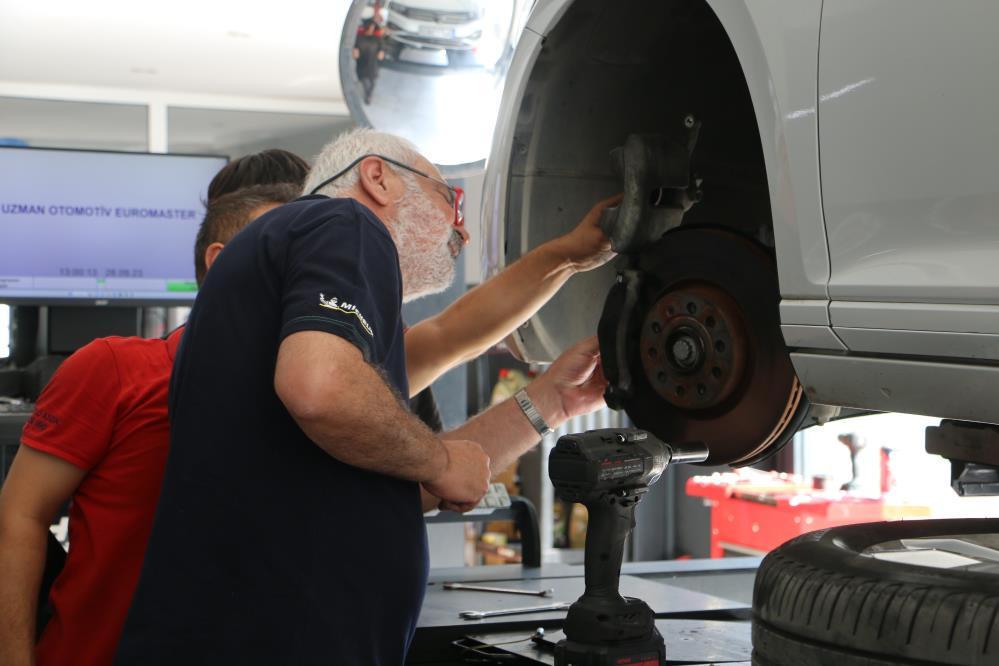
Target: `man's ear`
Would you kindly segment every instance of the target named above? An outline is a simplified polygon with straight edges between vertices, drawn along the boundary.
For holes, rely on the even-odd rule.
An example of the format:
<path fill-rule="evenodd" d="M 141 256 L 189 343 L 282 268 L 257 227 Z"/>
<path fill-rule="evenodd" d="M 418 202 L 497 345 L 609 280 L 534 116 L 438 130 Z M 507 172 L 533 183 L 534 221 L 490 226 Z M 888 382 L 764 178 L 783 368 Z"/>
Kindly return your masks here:
<path fill-rule="evenodd" d="M 210 269 L 215 260 L 224 247 L 224 244 L 219 242 L 214 242 L 207 247 L 205 251 L 204 257 L 206 269 Z"/>
<path fill-rule="evenodd" d="M 382 160 L 376 157 L 370 157 L 363 160 L 359 165 L 359 185 L 365 193 L 381 206 L 388 206 L 394 203 L 398 196 L 393 193 L 393 182 L 394 176 Z"/>

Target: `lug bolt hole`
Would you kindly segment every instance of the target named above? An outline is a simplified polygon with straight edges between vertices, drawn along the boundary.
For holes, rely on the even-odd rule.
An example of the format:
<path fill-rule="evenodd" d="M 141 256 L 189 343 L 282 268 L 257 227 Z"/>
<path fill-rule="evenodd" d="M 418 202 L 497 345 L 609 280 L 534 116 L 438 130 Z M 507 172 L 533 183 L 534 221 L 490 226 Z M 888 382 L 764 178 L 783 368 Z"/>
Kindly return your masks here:
<path fill-rule="evenodd" d="M 668 316 L 672 316 L 675 314 L 675 310 L 673 306 L 668 306 L 666 310 Z"/>
<path fill-rule="evenodd" d="M 724 342 L 724 341 L 720 340 L 716 341 L 714 346 L 716 351 L 720 353 L 722 353 L 726 350 L 726 346 Z"/>
<path fill-rule="evenodd" d="M 657 334 L 661 333 L 662 329 L 661 325 L 657 322 L 653 322 L 651 326 L 653 333 Z"/>
<path fill-rule="evenodd" d="M 682 396 L 686 394 L 686 389 L 682 386 L 677 386 L 676 389 L 676 393 L 678 396 Z"/>
<path fill-rule="evenodd" d="M 708 316 L 705 321 L 705 325 L 709 328 L 713 328 L 716 324 L 716 320 L 713 318 L 715 317 Z"/>
<path fill-rule="evenodd" d="M 657 378 L 661 383 L 665 383 L 667 380 L 667 376 L 665 373 L 661 372 L 657 374 Z"/>
<path fill-rule="evenodd" d="M 720 379 L 722 375 L 722 372 L 720 368 L 716 366 L 712 368 L 711 372 L 712 376 L 716 379 Z"/>
<path fill-rule="evenodd" d="M 654 347 L 650 347 L 648 350 L 648 355 L 652 357 L 652 358 L 656 358 L 657 356 L 657 351 Z"/>
<path fill-rule="evenodd" d="M 689 302 L 687 305 L 687 310 L 691 315 L 696 314 L 697 310 L 697 306 L 694 302 Z"/>
<path fill-rule="evenodd" d="M 703 396 L 707 394 L 707 390 L 706 386 L 702 384 L 698 384 L 697 388 L 697 392 L 699 396 Z"/>

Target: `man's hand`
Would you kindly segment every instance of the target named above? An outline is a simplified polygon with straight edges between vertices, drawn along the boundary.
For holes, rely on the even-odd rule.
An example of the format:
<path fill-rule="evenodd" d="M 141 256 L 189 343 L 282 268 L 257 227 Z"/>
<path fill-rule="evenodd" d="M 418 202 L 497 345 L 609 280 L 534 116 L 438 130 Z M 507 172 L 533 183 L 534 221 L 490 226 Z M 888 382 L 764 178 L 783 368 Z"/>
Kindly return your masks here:
<path fill-rule="evenodd" d="M 605 406 L 603 395 L 608 383 L 603 375 L 597 338 L 593 336 L 577 343 L 565 352 L 536 380 L 526 390 L 553 428 L 565 421 L 576 416 L 587 414 Z"/>
<path fill-rule="evenodd" d="M 573 230 L 551 242 L 564 257 L 571 262 L 576 272 L 584 272 L 600 267 L 616 256 L 611 247 L 611 242 L 599 227 L 599 221 L 605 209 L 620 203 L 623 195 L 620 194 L 601 201 L 594 205 Z"/>
<path fill-rule="evenodd" d="M 488 490 L 490 478 L 489 458 L 478 443 L 467 440 L 441 440 L 449 456 L 445 471 L 432 481 L 423 483 L 424 488 L 430 493 L 442 499 L 441 508 L 461 512 L 465 512 L 475 507 Z"/>
<path fill-rule="evenodd" d="M 568 418 L 588 413 L 604 406 L 603 393 L 607 383 L 602 374 L 597 339 L 593 337 L 582 341 L 568 350 L 542 375 L 526 387 L 528 395 L 548 424 L 554 428 L 561 426 Z M 479 442 L 487 454 L 494 473 L 498 474 L 515 462 L 518 457 L 536 445 L 540 439 L 538 434 L 515 400 L 511 398 L 491 407 L 448 435 L 448 436 Z M 424 510 L 433 509 L 433 503 L 424 501 Z M 472 506 L 460 507 L 469 510 Z"/>

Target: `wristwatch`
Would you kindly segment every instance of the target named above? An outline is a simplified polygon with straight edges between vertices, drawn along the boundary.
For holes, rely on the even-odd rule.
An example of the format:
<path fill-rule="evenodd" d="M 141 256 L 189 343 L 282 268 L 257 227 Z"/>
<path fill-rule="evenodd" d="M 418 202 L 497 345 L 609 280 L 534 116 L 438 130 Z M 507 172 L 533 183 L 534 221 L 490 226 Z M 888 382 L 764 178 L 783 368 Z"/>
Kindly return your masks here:
<path fill-rule="evenodd" d="M 538 411 L 528 395 L 526 389 L 521 389 L 514 394 L 514 397 L 521 409 L 536 431 L 542 436 L 546 436 L 554 432 Z"/>

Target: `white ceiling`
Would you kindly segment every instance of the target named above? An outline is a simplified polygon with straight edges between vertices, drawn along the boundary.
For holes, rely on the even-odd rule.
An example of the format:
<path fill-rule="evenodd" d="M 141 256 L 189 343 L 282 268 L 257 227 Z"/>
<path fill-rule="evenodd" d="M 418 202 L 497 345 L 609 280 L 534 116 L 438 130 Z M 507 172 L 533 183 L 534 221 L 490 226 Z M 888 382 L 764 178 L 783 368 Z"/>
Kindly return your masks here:
<path fill-rule="evenodd" d="M 349 0 L 284 0 L 275 3 L 256 0 L 174 0 L 165 3 L 133 0 L 0 0 L 0 82 L 89 86 L 333 102 L 341 99 L 337 63 L 337 48 Z"/>

